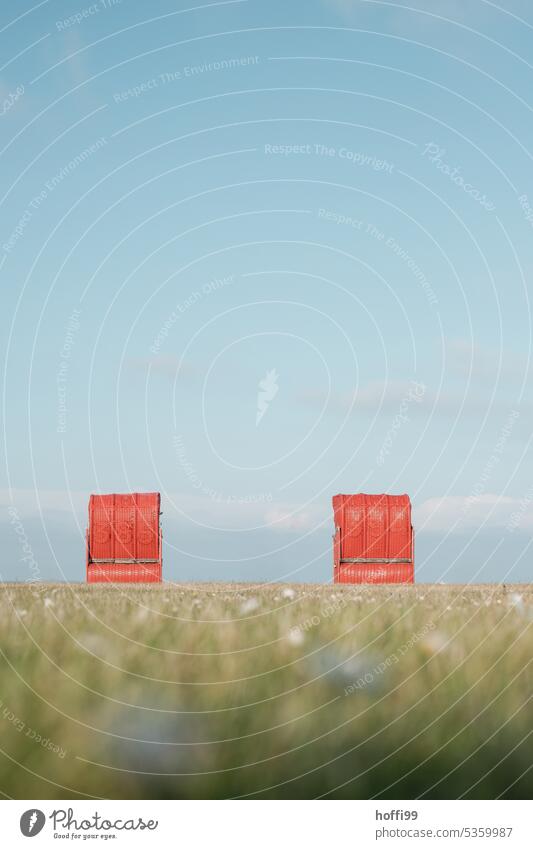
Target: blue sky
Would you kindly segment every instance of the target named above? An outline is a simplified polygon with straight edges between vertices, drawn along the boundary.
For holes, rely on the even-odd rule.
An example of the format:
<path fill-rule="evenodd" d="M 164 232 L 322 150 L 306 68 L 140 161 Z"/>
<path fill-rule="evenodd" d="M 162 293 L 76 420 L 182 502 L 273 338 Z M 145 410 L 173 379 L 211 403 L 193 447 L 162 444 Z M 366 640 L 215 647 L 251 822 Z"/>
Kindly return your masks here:
<path fill-rule="evenodd" d="M 530 292 L 533 246 L 531 7 L 525 0 L 413 3 L 312 0 L 304 4 L 243 0 L 218 3 L 46 2 L 5 7 L 0 16 L 0 260 L 3 381 L 2 578 L 28 579 L 28 546 L 42 578 L 82 580 L 87 500 L 91 491 L 161 490 L 164 510 L 165 576 L 170 579 L 331 580 L 331 497 L 335 492 L 408 492 L 413 503 L 417 541 L 417 572 L 419 581 L 530 580 L 533 509 Z"/>

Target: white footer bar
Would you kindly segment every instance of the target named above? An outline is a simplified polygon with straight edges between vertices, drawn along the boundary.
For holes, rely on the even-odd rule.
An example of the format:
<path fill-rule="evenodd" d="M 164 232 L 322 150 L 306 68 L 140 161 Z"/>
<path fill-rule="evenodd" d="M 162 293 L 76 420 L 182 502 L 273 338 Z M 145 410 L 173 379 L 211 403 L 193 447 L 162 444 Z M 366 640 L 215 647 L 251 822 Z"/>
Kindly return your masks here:
<path fill-rule="evenodd" d="M 234 849 L 267 849 L 303 846 L 307 849 L 333 847 L 417 847 L 522 847 L 531 846 L 530 802 L 522 801 L 266 801 L 154 801 L 150 800 L 122 801 L 17 801 L 8 800 L 0 802 L 2 845 L 7 847 L 24 846 L 45 847 L 77 844 L 90 845 L 173 847 L 230 847 Z M 31 836 L 36 838 L 34 844 L 27 841 Z"/>

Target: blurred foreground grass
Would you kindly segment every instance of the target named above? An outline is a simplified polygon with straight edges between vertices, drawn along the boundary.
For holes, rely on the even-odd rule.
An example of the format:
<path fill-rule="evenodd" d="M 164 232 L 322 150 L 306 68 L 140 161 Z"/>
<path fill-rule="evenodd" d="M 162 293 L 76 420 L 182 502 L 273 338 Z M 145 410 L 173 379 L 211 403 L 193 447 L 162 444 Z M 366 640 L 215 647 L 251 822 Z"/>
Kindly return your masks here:
<path fill-rule="evenodd" d="M 531 668 L 533 611 L 532 586 L 354 586 L 195 584 L 148 586 L 24 585 L 4 584 L 0 591 L 0 792 L 12 798 L 221 798 L 247 796 L 254 798 L 373 798 L 528 798 L 533 790 L 533 717 Z"/>

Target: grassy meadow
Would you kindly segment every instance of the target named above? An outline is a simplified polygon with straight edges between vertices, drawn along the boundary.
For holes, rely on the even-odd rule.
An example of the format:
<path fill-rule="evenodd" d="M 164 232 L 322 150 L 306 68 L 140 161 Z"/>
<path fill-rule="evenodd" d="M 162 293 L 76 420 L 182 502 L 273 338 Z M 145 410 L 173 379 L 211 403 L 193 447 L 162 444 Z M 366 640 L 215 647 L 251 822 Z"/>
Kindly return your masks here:
<path fill-rule="evenodd" d="M 438 798 L 528 798 L 533 791 L 532 586 L 383 586 L 184 584 L 102 586 L 3 584 L 0 590 L 0 791 L 8 798 Z"/>

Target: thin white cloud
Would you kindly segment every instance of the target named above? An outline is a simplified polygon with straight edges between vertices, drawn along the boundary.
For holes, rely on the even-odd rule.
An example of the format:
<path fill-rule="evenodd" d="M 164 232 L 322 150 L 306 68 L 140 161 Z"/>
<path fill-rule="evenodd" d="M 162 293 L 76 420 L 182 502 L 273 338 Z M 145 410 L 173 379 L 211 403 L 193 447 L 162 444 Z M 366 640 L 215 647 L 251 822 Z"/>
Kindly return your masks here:
<path fill-rule="evenodd" d="M 298 502 L 286 502 L 273 500 L 268 493 L 249 496 L 229 496 L 217 492 L 214 498 L 204 495 L 194 495 L 186 494 L 168 495 L 167 515 L 179 521 L 190 519 L 210 527 L 229 528 L 265 527 L 275 532 L 305 532 L 313 529 L 327 517 L 328 505 L 310 505 L 304 506 Z"/>
<path fill-rule="evenodd" d="M 397 413 L 401 405 L 407 403 L 407 414 L 409 418 L 422 415 L 428 416 L 431 412 L 435 415 L 457 416 L 458 414 L 482 417 L 489 411 L 503 416 L 509 414 L 514 405 L 507 401 L 499 399 L 491 401 L 487 393 L 481 395 L 475 382 L 469 392 L 452 389 L 441 390 L 438 394 L 421 382 L 405 381 L 371 381 L 355 391 L 344 391 L 330 393 L 327 412 L 345 415 L 351 407 L 353 414 L 362 413 L 389 415 Z M 310 388 L 301 391 L 299 398 L 302 403 L 323 407 L 327 396 L 325 391 Z M 529 405 L 520 405 L 520 411 L 525 414 L 529 408 Z"/>
<path fill-rule="evenodd" d="M 413 509 L 413 521 L 417 531 L 444 532 L 458 533 L 480 529 L 503 529 L 512 530 L 518 527 L 525 531 L 533 530 L 533 504 L 526 498 L 503 496 L 493 493 L 488 493 L 478 496 L 455 495 L 430 498 Z"/>
<path fill-rule="evenodd" d="M 177 377 L 182 378 L 191 378 L 198 374 L 198 369 L 190 362 L 181 360 L 177 356 L 170 354 L 164 355 L 156 355 L 149 357 L 129 357 L 125 362 L 128 368 L 142 373 L 146 375 L 150 374 L 163 376 L 173 380 Z"/>
<path fill-rule="evenodd" d="M 298 505 L 277 505 L 274 509 L 265 512 L 265 522 L 268 527 L 275 531 L 298 531 L 303 532 L 312 530 L 320 525 L 325 519 L 324 511 L 321 507 L 317 506 L 302 508 Z"/>
<path fill-rule="evenodd" d="M 191 521 L 205 526 L 230 529 L 264 527 L 278 532 L 311 530 L 327 517 L 329 504 L 305 506 L 297 502 L 275 501 L 270 493 L 258 493 L 251 496 L 214 492 L 212 496 L 204 494 L 162 492 L 162 504 L 165 520 L 181 523 Z M 42 514 L 45 521 L 54 514 L 74 514 L 82 525 L 86 521 L 90 491 L 77 491 L 16 489 L 11 491 L 0 489 L 0 520 L 10 520 L 9 508 L 14 507 L 17 515 L 22 519 L 34 518 Z M 144 491 L 145 487 L 132 485 L 128 491 Z"/>
<path fill-rule="evenodd" d="M 87 510 L 88 498 L 88 493 L 81 491 L 51 490 L 44 489 L 37 491 L 30 489 L 2 489 L 0 493 L 0 514 L 4 517 L 9 515 L 8 511 L 13 508 L 21 518 L 36 517 L 40 512 L 45 513 L 57 512 L 81 514 Z"/>
<path fill-rule="evenodd" d="M 329 397 L 329 408 L 331 412 L 335 410 L 344 413 L 353 405 L 353 409 L 374 412 L 378 409 L 389 412 L 396 410 L 404 398 L 414 391 L 416 387 L 413 381 L 371 381 L 354 391 L 343 391 L 331 393 Z M 302 390 L 299 397 L 302 402 L 322 407 L 326 401 L 327 395 L 324 390 L 310 388 Z M 421 392 L 425 396 L 425 389 L 421 389 L 422 384 L 417 384 Z"/>
<path fill-rule="evenodd" d="M 215 498 L 202 494 L 166 493 L 162 492 L 164 521 L 193 522 L 210 527 L 229 529 L 263 527 L 275 532 L 308 532 L 332 519 L 329 498 L 306 506 L 298 502 L 280 502 L 255 495 L 256 500 L 235 497 L 217 493 Z M 435 496 L 413 507 L 413 522 L 416 532 L 459 533 L 499 529 L 533 532 L 533 490 L 521 497 L 503 496 L 491 492 L 477 496 L 467 495 Z M 73 491 L 17 489 L 10 491 L 0 489 L 0 520 L 10 521 L 9 508 L 15 507 L 17 516 L 24 520 L 42 515 L 45 521 L 56 514 L 74 515 L 83 526 L 87 515 L 89 491 Z M 143 487 L 132 486 L 131 491 L 143 491 Z"/>
<path fill-rule="evenodd" d="M 512 351 L 507 347 L 501 350 L 474 342 L 468 339 L 459 337 L 446 339 L 446 359 L 449 367 L 457 374 L 465 378 L 471 373 L 472 377 L 480 380 L 495 381 L 499 373 L 500 380 L 504 377 L 519 381 L 532 372 L 532 362 L 527 360 L 526 356 L 521 355 Z"/>

